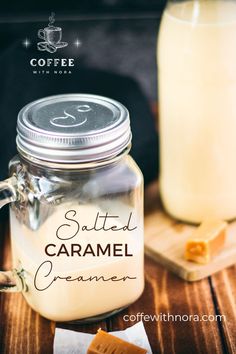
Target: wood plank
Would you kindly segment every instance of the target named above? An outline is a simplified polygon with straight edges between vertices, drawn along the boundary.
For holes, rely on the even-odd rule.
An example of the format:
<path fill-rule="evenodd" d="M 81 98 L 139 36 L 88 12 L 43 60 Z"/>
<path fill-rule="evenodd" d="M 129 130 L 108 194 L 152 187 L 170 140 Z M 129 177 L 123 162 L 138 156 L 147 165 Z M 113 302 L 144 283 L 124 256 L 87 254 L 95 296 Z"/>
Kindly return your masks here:
<path fill-rule="evenodd" d="M 145 219 L 145 252 L 151 257 L 166 268 L 178 275 L 182 278 L 189 281 L 194 281 L 202 279 L 211 275 L 236 263 L 236 221 L 230 223 L 227 229 L 227 238 L 223 249 L 209 264 L 200 264 L 188 261 L 185 260 L 184 255 L 185 246 L 186 242 L 192 234 L 196 227 L 182 222 L 178 222 L 167 214 L 158 199 L 157 185 L 154 185 L 151 196 L 156 195 L 155 199 L 156 205 L 153 209 L 149 209 Z"/>
<path fill-rule="evenodd" d="M 195 314 L 200 315 L 215 315 L 215 309 L 211 294 L 211 288 L 207 279 L 194 283 L 188 283 L 173 275 L 150 259 L 146 258 L 145 266 L 146 274 L 146 284 L 145 291 L 140 299 L 126 310 L 119 316 L 115 316 L 110 319 L 109 330 L 116 330 L 126 328 L 136 323 L 132 321 L 124 321 L 123 316 L 127 314 L 136 314 L 142 312 L 147 315 L 166 314 L 166 320 L 168 315 L 191 315 Z M 205 321 L 180 321 L 174 322 L 170 316 L 168 321 L 153 321 L 143 322 L 147 331 L 151 345 L 155 354 L 182 354 L 186 353 L 197 354 L 219 354 L 223 353 L 220 333 L 217 322 Z"/>
<path fill-rule="evenodd" d="M 0 323 L 1 340 L 0 353 L 20 354 L 18 353 L 31 354 L 34 352 L 39 354 L 52 353 L 53 335 L 53 328 L 48 320 L 44 319 L 38 314 L 29 308 L 21 294 L 5 294 L 0 296 L 2 297 L 0 310 L 1 316 L 4 320 Z"/>
<path fill-rule="evenodd" d="M 227 352 L 231 354 L 236 354 L 236 265 L 235 265 L 213 276 L 211 280 L 212 288 L 216 304 L 217 312 L 221 315 L 225 315 L 225 321 L 221 322 L 222 330 L 225 340 L 225 345 L 227 348 Z"/>

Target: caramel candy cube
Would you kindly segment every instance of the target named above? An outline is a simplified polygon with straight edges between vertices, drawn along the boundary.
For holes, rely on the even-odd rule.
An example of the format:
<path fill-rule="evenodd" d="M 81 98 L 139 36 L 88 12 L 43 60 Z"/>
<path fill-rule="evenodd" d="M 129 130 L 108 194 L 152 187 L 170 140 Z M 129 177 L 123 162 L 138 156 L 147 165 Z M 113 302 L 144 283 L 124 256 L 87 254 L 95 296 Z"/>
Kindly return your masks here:
<path fill-rule="evenodd" d="M 100 329 L 92 341 L 87 351 L 87 354 L 146 354 L 148 351 L 135 345 L 127 342 L 106 332 Z"/>
<path fill-rule="evenodd" d="M 226 237 L 226 233 L 227 223 L 223 221 L 219 220 L 206 220 L 195 230 L 191 238 L 187 241 L 185 251 L 185 259 L 191 261 L 199 263 L 205 264 L 209 263 L 214 256 L 223 248 L 225 241 Z"/>

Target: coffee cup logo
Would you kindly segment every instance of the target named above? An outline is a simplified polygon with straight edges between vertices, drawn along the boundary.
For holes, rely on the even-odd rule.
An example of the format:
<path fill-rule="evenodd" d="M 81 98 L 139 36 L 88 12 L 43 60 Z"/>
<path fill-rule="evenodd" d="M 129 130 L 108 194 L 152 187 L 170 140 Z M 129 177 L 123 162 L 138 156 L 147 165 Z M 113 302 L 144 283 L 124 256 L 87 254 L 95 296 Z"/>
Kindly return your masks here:
<path fill-rule="evenodd" d="M 61 27 L 54 26 L 55 18 L 55 13 L 51 13 L 51 16 L 49 16 L 49 22 L 48 26 L 43 29 L 39 29 L 38 33 L 38 37 L 44 41 L 42 41 L 37 43 L 37 47 L 39 51 L 46 51 L 50 53 L 54 53 L 58 50 L 57 49 L 66 47 L 69 44 L 66 42 L 62 42 L 62 31 Z"/>

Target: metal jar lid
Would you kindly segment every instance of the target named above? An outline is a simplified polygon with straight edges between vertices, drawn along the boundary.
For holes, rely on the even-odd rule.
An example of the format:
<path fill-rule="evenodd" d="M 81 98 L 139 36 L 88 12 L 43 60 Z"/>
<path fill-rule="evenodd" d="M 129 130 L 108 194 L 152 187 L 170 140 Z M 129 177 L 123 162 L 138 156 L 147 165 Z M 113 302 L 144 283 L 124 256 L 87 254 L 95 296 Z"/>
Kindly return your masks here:
<path fill-rule="evenodd" d="M 25 155 L 46 161 L 61 163 L 71 163 L 86 162 L 106 159 L 118 155 L 131 142 L 131 135 L 129 113 L 127 109 L 120 103 L 114 100 L 100 96 L 85 94 L 66 94 L 47 97 L 35 101 L 27 105 L 19 112 L 17 124 L 17 139 L 16 139 L 18 150 Z"/>

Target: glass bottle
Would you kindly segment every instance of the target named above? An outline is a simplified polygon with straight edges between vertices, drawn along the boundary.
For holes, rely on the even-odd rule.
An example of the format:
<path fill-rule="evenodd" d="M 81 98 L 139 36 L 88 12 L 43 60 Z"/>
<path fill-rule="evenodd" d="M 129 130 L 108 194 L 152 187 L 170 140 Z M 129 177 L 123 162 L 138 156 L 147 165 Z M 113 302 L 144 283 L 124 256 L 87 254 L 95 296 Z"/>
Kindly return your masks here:
<path fill-rule="evenodd" d="M 176 218 L 189 222 L 198 223 L 207 218 L 219 218 L 229 220 L 236 217 L 236 190 L 235 186 L 236 176 L 236 89 L 236 0 L 202 0 L 174 1 L 168 2 L 162 18 L 158 41 L 158 73 L 160 116 L 161 170 L 160 179 L 161 196 L 166 210 Z"/>

